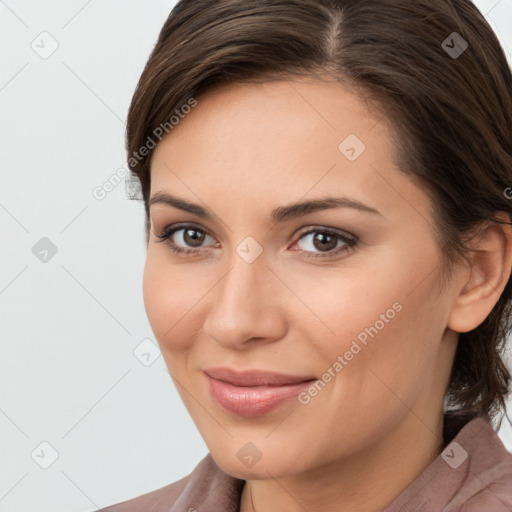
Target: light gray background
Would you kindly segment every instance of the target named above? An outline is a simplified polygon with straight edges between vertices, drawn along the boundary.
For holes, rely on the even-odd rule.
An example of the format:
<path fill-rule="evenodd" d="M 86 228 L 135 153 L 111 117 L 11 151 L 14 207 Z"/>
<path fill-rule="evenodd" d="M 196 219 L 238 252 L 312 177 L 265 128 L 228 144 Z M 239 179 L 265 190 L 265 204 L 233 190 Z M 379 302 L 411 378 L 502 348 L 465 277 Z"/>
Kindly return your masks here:
<path fill-rule="evenodd" d="M 0 0 L 0 143 L 1 151 L 0 224 L 4 242 L 0 268 L 1 348 L 0 369 L 0 512 L 89 511 L 148 492 L 187 475 L 208 451 L 182 403 L 160 357 L 146 367 L 132 352 L 146 338 L 155 341 L 142 302 L 142 273 L 145 255 L 143 203 L 126 199 L 124 180 L 103 200 L 94 199 L 92 191 L 121 170 L 126 161 L 124 146 L 125 117 L 137 80 L 174 1 L 96 0 L 50 1 Z M 512 0 L 481 0 L 476 3 L 486 15 L 510 56 L 512 45 Z M 45 236 L 59 251 L 44 264 L 31 250 Z M 505 420 L 499 435 L 512 452 L 512 432 Z M 47 442 L 58 452 L 58 458 L 46 470 L 39 466 L 51 462 L 51 449 L 40 443 Z M 44 59 L 39 54 L 52 50 L 52 44 L 59 46 L 53 54 Z"/>

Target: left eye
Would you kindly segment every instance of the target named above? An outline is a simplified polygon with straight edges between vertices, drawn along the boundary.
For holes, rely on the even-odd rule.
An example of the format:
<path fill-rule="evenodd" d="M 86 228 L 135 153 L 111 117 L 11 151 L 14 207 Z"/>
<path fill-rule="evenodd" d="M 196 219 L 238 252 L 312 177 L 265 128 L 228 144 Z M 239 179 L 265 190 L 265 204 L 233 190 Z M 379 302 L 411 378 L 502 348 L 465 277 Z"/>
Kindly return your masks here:
<path fill-rule="evenodd" d="M 303 242 L 303 248 L 300 250 L 305 257 L 330 257 L 342 252 L 347 251 L 356 245 L 357 241 L 355 237 L 351 235 L 339 233 L 331 229 L 320 229 L 316 228 L 302 234 L 294 245 L 299 245 Z M 210 236 L 207 232 L 192 225 L 181 225 L 183 226 L 168 227 L 160 234 L 155 233 L 155 236 L 159 238 L 159 242 L 165 242 L 168 247 L 175 253 L 190 254 L 197 254 L 201 252 L 203 242 L 209 237 L 215 242 L 214 238 Z M 182 232 L 179 238 L 184 247 L 179 245 L 173 238 L 178 232 Z"/>
<path fill-rule="evenodd" d="M 303 244 L 304 249 L 303 252 L 305 257 L 322 257 L 331 256 L 348 250 L 356 245 L 356 241 L 354 237 L 342 234 L 332 230 L 326 229 L 314 229 L 302 234 L 296 244 L 300 244 L 304 239 L 307 242 Z M 320 253 L 306 254 L 311 252 L 311 249 L 316 249 L 320 251 Z M 341 246 L 337 246 L 339 242 L 341 242 Z"/>

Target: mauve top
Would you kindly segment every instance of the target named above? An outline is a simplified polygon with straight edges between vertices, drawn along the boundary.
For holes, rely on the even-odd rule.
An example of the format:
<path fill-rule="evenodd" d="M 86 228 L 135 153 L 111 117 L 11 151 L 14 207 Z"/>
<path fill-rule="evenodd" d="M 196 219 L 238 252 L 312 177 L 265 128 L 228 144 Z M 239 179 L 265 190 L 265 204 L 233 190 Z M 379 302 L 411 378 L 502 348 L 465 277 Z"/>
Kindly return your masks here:
<path fill-rule="evenodd" d="M 444 450 L 398 497 L 381 512 L 512 512 L 512 454 L 508 452 L 489 421 L 483 416 L 462 417 L 445 413 L 443 426 Z M 118 504 L 103 508 L 103 512 L 239 512 L 242 491 L 245 481 L 229 475 L 218 467 L 209 452 L 187 476 L 164 487 Z"/>

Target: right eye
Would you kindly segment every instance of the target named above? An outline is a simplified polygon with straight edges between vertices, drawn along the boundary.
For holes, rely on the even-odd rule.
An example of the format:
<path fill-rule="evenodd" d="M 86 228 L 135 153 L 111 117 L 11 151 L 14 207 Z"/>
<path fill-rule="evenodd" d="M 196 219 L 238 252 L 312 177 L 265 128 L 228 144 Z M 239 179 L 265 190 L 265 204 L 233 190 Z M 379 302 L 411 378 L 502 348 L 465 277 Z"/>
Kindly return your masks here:
<path fill-rule="evenodd" d="M 205 239 L 207 237 L 213 238 L 203 229 L 198 228 L 191 224 L 183 224 L 179 225 L 172 225 L 168 226 L 160 233 L 155 233 L 155 236 L 161 239 L 157 242 L 164 242 L 174 253 L 181 254 L 197 254 L 201 251 L 199 246 Z M 181 232 L 181 234 L 176 237 L 185 247 L 180 246 L 174 239 L 174 235 Z"/>

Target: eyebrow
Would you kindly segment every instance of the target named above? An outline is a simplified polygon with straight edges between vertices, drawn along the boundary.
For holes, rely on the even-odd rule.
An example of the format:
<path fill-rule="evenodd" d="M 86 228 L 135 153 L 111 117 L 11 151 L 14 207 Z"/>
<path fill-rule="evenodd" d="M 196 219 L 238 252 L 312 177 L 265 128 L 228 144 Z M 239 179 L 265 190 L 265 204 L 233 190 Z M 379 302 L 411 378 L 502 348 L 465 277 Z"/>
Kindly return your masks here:
<path fill-rule="evenodd" d="M 275 208 L 270 215 L 270 220 L 277 222 L 283 222 L 303 216 L 317 211 L 342 207 L 355 209 L 364 212 L 375 214 L 382 216 L 379 211 L 359 201 L 345 197 L 326 197 L 318 199 L 295 203 Z M 164 204 L 187 212 L 196 215 L 201 218 L 209 220 L 213 220 L 215 216 L 208 210 L 197 204 L 189 202 L 163 191 L 158 191 L 150 198 L 149 205 L 160 204 Z"/>

